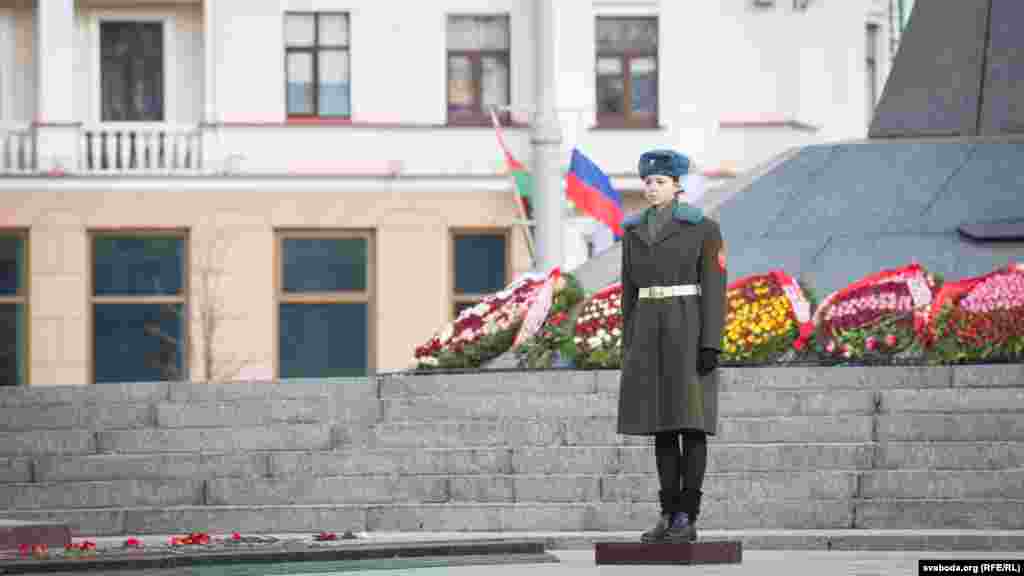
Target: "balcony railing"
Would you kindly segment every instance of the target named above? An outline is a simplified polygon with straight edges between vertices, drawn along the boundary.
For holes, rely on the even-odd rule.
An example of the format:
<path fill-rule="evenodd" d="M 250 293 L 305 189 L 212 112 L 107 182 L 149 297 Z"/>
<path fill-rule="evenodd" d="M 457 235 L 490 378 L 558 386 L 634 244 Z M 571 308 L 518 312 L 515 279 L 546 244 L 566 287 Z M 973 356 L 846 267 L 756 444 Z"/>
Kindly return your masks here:
<path fill-rule="evenodd" d="M 132 174 L 181 174 L 200 173 L 203 168 L 202 133 L 200 127 L 141 123 L 84 125 L 78 131 L 76 158 L 62 158 L 60 169 L 62 173 L 83 175 Z M 39 159 L 47 151 L 36 149 L 36 127 L 25 124 L 0 124 L 0 175 L 22 175 L 38 173 L 41 169 Z"/>
<path fill-rule="evenodd" d="M 0 173 L 19 174 L 25 174 L 34 172 L 36 168 L 36 156 L 34 148 L 34 134 L 29 124 L 0 124 Z"/>
<path fill-rule="evenodd" d="M 197 126 L 172 126 L 161 124 L 133 123 L 86 125 L 80 131 L 78 171 L 84 174 L 119 174 L 136 173 L 143 174 L 198 173 L 202 168 L 201 132 Z"/>

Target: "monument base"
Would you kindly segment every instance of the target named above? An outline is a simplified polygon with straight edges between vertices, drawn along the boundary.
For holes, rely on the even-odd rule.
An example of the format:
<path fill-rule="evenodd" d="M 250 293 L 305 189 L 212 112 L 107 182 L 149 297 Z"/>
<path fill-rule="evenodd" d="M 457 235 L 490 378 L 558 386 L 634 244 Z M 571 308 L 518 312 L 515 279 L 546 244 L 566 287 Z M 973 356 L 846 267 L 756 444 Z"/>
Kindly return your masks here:
<path fill-rule="evenodd" d="M 738 541 L 699 541 L 691 543 L 653 543 L 595 542 L 595 564 L 607 564 L 718 564 L 742 563 L 742 543 Z"/>

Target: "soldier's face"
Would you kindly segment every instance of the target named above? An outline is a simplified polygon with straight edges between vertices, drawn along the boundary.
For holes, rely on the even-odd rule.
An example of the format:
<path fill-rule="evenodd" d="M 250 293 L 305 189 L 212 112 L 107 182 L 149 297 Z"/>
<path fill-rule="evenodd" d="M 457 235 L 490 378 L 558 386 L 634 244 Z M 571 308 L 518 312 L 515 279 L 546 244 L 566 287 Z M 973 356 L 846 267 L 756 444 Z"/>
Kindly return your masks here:
<path fill-rule="evenodd" d="M 656 206 L 672 200 L 678 190 L 678 186 L 672 178 L 665 175 L 656 174 L 647 176 L 644 180 L 645 196 L 649 203 Z"/>

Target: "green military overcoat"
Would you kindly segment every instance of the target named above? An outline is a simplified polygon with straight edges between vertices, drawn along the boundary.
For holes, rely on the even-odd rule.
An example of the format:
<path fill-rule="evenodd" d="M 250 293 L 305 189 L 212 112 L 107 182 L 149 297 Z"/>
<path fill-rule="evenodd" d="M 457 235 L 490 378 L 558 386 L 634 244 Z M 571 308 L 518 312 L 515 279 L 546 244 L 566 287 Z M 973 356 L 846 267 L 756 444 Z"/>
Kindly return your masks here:
<path fill-rule="evenodd" d="M 702 215 L 700 209 L 674 199 L 672 218 L 652 237 L 646 219 L 655 217 L 653 207 L 625 220 L 622 244 L 622 280 L 623 356 L 617 422 L 618 434 L 650 435 L 663 431 L 697 429 L 712 435 L 717 432 L 719 370 L 701 378 L 696 371 L 699 348 L 721 349 L 726 310 L 725 295 L 727 280 L 724 245 L 718 223 Z M 702 292 L 701 296 L 676 296 L 660 299 L 639 299 L 639 287 L 685 285 L 698 284 Z"/>

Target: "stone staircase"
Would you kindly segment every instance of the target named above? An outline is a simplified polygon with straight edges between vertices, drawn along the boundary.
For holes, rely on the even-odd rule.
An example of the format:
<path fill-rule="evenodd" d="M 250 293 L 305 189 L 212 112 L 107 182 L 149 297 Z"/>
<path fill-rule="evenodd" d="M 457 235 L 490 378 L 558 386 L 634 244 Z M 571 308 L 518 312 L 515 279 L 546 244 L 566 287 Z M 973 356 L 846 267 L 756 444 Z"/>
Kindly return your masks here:
<path fill-rule="evenodd" d="M 440 375 L 382 375 L 376 378 L 309 382 L 206 384 L 172 383 L 0 389 L 0 508 L 3 518 L 68 522 L 76 535 L 160 534 L 204 530 L 212 532 L 425 531 L 617 531 L 645 529 L 657 512 L 653 449 L 648 439 L 615 435 L 618 371 L 555 371 Z M 1024 529 L 1024 365 L 939 367 L 723 368 L 719 434 L 710 441 L 702 520 L 705 529 Z"/>

